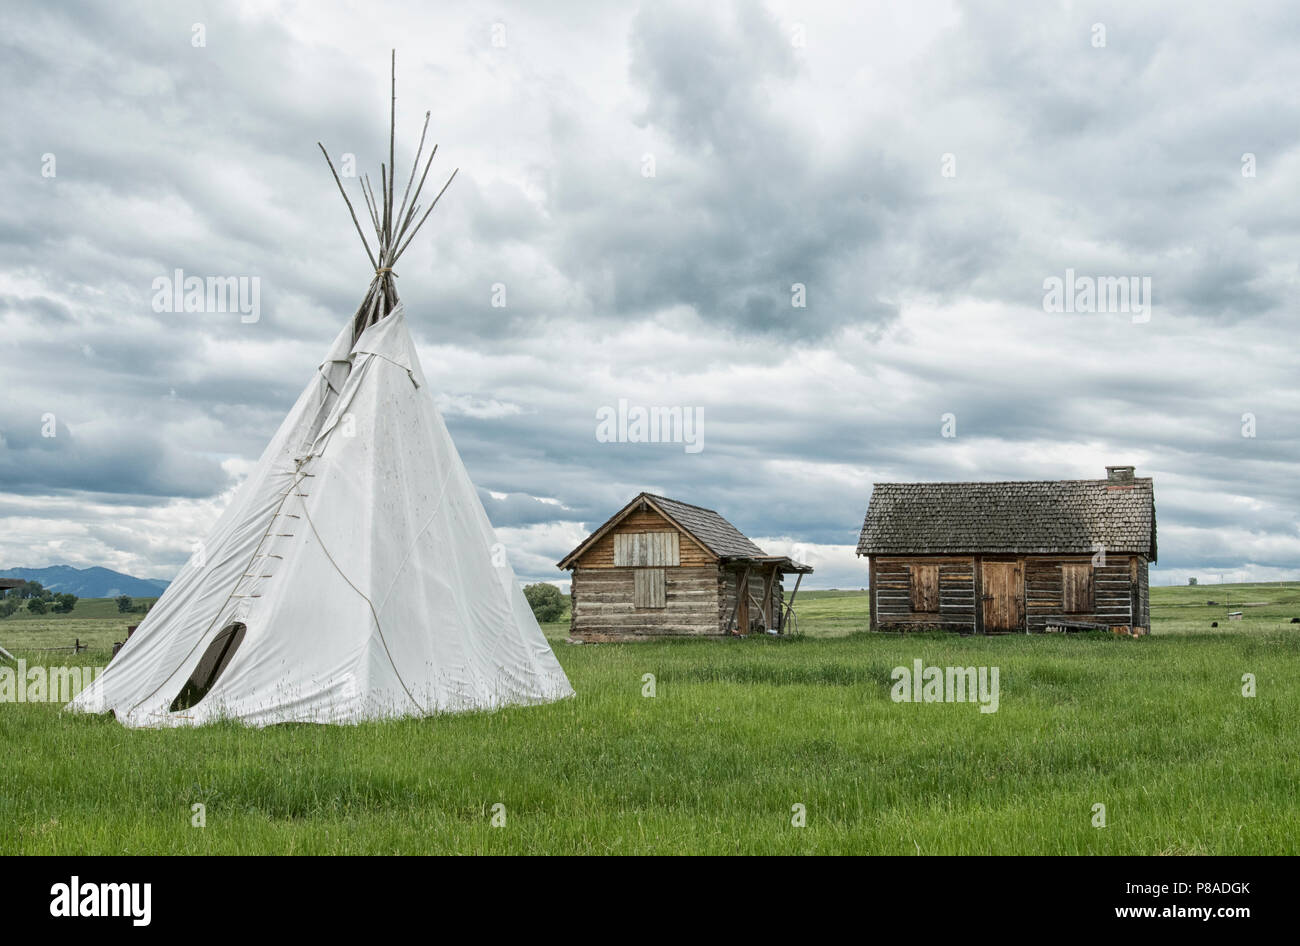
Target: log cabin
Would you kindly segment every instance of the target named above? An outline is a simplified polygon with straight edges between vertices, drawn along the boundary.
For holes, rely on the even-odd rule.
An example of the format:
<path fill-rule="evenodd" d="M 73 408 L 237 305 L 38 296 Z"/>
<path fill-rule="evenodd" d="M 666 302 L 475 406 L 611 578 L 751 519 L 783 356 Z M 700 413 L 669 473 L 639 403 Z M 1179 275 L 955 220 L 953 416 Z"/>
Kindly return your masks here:
<path fill-rule="evenodd" d="M 803 576 L 813 569 L 786 556 L 770 556 L 715 511 L 643 491 L 559 562 L 558 568 L 571 571 L 571 638 L 586 642 L 638 640 L 669 636 L 721 636 L 763 632 L 788 633 L 794 629 L 793 600 Z M 783 580 L 789 573 L 797 576 L 789 601 L 785 599 Z"/>
<path fill-rule="evenodd" d="M 944 629 L 970 633 L 1037 632 L 1109 628 L 1118 632 L 1145 633 L 1149 626 L 1148 564 L 1156 561 L 1156 526 L 1152 479 L 1136 477 L 1133 466 L 1108 466 L 1105 479 L 1053 481 L 874 483 L 856 554 L 869 560 L 870 625 L 874 630 Z"/>

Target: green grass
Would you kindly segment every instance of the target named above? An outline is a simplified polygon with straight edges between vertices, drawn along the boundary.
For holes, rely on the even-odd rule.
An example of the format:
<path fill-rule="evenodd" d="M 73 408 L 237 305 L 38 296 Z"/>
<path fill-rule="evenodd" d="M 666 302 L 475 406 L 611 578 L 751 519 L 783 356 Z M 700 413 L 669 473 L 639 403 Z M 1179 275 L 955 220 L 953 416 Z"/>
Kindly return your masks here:
<path fill-rule="evenodd" d="M 1300 635 L 1300 624 L 1290 625 L 1291 618 L 1300 616 L 1300 583 L 1292 582 L 1261 583 L 1164 587 L 1151 589 L 1153 633 L 1170 634 L 1194 634 L 1199 633 L 1236 635 L 1263 630 L 1287 630 Z M 1233 611 L 1242 611 L 1242 619 L 1230 622 L 1227 615 Z M 1210 627 L 1215 621 L 1220 625 L 1217 629 Z"/>
<path fill-rule="evenodd" d="M 795 596 L 794 603 L 796 614 L 797 632 L 805 636 L 840 636 L 867 629 L 869 624 L 868 599 L 864 591 L 811 591 L 799 590 Z"/>
<path fill-rule="evenodd" d="M 226 724 L 192 731 L 128 731 L 111 720 L 60 715 L 56 706 L 1 704 L 0 853 L 377 853 L 400 852 L 589 853 L 1296 853 L 1300 846 L 1300 624 L 1300 584 L 1153 589 L 1153 636 L 1130 641 L 1106 634 L 981 637 L 855 633 L 866 625 L 866 596 L 800 592 L 802 638 L 575 646 L 564 644 L 567 620 L 546 627 L 579 696 L 552 706 L 349 727 L 283 726 L 257 731 Z M 1000 668 L 999 712 L 981 715 L 974 704 L 896 704 L 889 699 L 890 669 L 919 657 L 929 665 L 988 665 Z M 0 622 L 0 645 L 31 647 L 48 635 L 61 639 L 79 615 Z M 1233 602 L 1260 601 L 1230 625 L 1221 606 L 1229 590 Z M 118 639 L 127 622 L 109 614 L 97 640 Z M 189 826 L 194 803 L 207 805 L 207 828 Z M 1092 828 L 1092 805 L 1106 804 L 1108 827 Z M 1256 674 L 1258 696 L 1241 696 L 1241 675 Z M 794 804 L 807 806 L 807 828 L 790 826 Z M 505 804 L 506 826 L 489 825 L 495 803 Z M 655 674 L 657 696 L 642 696 L 646 673 Z M 102 664 L 106 654 L 91 652 L 76 661 Z"/>
<path fill-rule="evenodd" d="M 33 614 L 24 607 L 7 618 L 0 619 L 0 645 L 13 652 L 41 648 L 70 647 L 77 641 L 90 646 L 91 650 L 111 653 L 112 642 L 125 640 L 127 626 L 139 624 L 146 616 L 142 613 L 119 613 L 115 598 L 80 599 L 70 614 Z M 134 599 L 136 604 L 151 604 L 158 599 Z"/>

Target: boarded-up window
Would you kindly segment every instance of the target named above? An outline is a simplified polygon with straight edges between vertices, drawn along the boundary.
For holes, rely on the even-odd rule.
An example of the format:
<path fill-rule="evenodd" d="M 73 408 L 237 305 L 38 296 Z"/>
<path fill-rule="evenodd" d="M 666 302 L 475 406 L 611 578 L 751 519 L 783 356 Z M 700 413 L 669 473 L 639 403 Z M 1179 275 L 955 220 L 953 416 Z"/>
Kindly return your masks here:
<path fill-rule="evenodd" d="M 911 565 L 910 570 L 911 607 L 914 612 L 939 612 L 939 565 Z"/>
<path fill-rule="evenodd" d="M 1092 566 L 1088 564 L 1068 564 L 1062 566 L 1063 610 L 1067 613 L 1092 613 L 1094 609 L 1094 587 Z"/>
<path fill-rule="evenodd" d="M 634 571 L 634 592 L 633 599 L 634 607 L 638 609 L 646 609 L 665 608 L 666 602 L 665 571 L 661 568 L 639 568 Z"/>
<path fill-rule="evenodd" d="M 614 534 L 614 566 L 619 567 L 675 567 L 680 565 L 679 536 L 678 532 L 645 532 Z"/>

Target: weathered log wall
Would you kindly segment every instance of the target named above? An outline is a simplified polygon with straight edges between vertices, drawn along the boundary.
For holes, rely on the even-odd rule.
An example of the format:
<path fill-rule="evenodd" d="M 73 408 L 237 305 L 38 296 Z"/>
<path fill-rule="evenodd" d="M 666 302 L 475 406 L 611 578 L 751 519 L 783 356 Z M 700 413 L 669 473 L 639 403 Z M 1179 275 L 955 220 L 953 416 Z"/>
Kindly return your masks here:
<path fill-rule="evenodd" d="M 1091 556 L 1031 555 L 871 557 L 871 626 L 875 629 L 937 627 L 966 632 L 992 630 L 990 615 L 1006 613 L 1004 601 L 989 596 L 1004 587 L 992 581 L 996 568 L 999 580 L 1014 575 L 1015 628 L 1038 633 L 1063 624 L 1149 627 L 1148 564 L 1141 555 L 1109 555 L 1103 565 L 1093 565 Z M 938 611 L 917 610 L 918 602 L 932 603 L 933 597 L 927 587 L 938 565 Z"/>
<path fill-rule="evenodd" d="M 885 625 L 941 626 L 971 631 L 975 629 L 976 598 L 973 557 L 926 557 L 911 558 L 878 558 L 873 561 L 871 590 L 876 624 Z M 938 569 L 938 612 L 914 611 L 911 570 L 914 565 L 921 569 L 935 565 Z"/>
<path fill-rule="evenodd" d="M 1129 556 L 1108 556 L 1105 566 L 1092 567 L 1092 610 L 1068 610 L 1067 606 L 1062 566 L 1090 562 L 1088 558 L 1029 558 L 1026 564 L 1027 619 L 1030 631 L 1043 631 L 1048 626 L 1071 622 L 1087 622 L 1117 626 L 1134 624 L 1132 611 L 1133 589 Z"/>
<path fill-rule="evenodd" d="M 1146 558 L 1141 556 L 1134 556 L 1136 579 L 1135 624 L 1150 629 L 1149 596 L 1149 583 L 1148 562 Z"/>
<path fill-rule="evenodd" d="M 573 597 L 572 635 L 577 639 L 593 641 L 627 640 L 666 635 L 715 635 L 720 634 L 717 569 L 713 566 L 664 568 L 664 607 L 651 609 L 634 607 L 635 568 L 574 568 L 572 581 Z"/>

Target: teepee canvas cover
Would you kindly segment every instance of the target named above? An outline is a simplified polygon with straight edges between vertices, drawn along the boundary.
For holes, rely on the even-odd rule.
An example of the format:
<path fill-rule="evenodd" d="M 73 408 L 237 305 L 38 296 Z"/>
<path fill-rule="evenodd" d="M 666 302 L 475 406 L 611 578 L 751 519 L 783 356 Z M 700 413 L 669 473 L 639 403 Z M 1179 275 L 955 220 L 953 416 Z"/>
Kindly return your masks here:
<path fill-rule="evenodd" d="M 382 200 L 371 203 L 379 246 L 375 278 L 355 318 L 341 333 L 218 524 L 106 670 L 68 706 L 74 711 L 111 712 L 128 727 L 163 727 L 232 719 L 255 725 L 291 722 L 341 723 L 552 701 L 574 692 L 532 614 L 428 389 L 390 276 L 415 213 L 392 215 L 392 174 L 385 171 Z"/>

